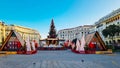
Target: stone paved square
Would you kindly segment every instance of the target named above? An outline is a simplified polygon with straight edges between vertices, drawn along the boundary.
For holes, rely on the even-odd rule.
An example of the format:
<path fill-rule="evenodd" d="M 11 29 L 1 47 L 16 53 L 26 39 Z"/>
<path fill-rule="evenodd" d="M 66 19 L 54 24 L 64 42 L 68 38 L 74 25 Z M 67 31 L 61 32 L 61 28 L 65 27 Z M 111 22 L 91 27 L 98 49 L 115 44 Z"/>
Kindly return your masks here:
<path fill-rule="evenodd" d="M 11 55 L 1 56 L 0 59 L 0 68 L 120 68 L 120 56 L 119 58 L 120 54 L 120 53 L 110 54 L 112 55 L 107 54 L 103 55 L 102 53 L 101 55 L 95 54 L 76 54 L 72 52 L 69 50 L 64 50 L 60 51 L 38 51 L 38 53 L 37 54 L 29 55 Z"/>

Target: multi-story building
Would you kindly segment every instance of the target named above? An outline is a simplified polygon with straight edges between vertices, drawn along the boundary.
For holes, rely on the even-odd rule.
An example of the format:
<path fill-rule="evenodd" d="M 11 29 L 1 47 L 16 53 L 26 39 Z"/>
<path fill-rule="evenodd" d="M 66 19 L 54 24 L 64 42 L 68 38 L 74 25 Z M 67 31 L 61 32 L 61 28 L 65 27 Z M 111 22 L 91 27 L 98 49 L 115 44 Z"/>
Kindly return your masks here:
<path fill-rule="evenodd" d="M 84 35 L 88 34 L 90 30 L 88 30 L 94 26 L 91 25 L 83 25 L 85 26 L 80 26 L 73 28 L 63 29 L 58 31 L 58 38 L 66 40 L 72 40 L 76 38 L 81 39 L 82 35 L 84 34 Z"/>
<path fill-rule="evenodd" d="M 95 24 L 93 25 L 92 26 L 89 30 L 89 33 L 92 33 L 96 31 L 96 27 Z"/>
<path fill-rule="evenodd" d="M 4 42 L 6 38 L 9 34 L 11 30 L 14 30 L 20 34 L 25 41 L 29 36 L 30 40 L 36 40 L 36 41 L 38 44 L 41 37 L 38 31 L 34 30 L 35 29 L 27 28 L 22 26 L 12 25 L 7 25 L 3 22 L 0 22 L 0 44 L 1 46 L 3 42 Z"/>
<path fill-rule="evenodd" d="M 120 8 L 112 12 L 98 20 L 95 24 L 96 28 L 96 32 L 97 30 L 100 34 L 102 38 L 106 43 L 107 44 L 111 44 L 111 42 L 118 42 L 120 39 L 120 34 L 116 34 L 114 37 L 114 41 L 111 40 L 111 37 L 107 36 L 109 37 L 105 38 L 104 37 L 102 34 L 103 29 L 104 29 L 108 26 L 113 24 L 118 25 L 120 25 Z"/>

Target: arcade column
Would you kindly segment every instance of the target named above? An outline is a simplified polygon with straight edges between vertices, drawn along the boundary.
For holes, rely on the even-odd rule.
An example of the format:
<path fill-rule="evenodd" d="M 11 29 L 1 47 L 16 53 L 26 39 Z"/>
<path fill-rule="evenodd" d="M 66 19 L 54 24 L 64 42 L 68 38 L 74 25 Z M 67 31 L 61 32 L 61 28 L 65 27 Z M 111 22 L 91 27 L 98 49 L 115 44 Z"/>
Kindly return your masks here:
<path fill-rule="evenodd" d="M 2 33 L 3 31 L 2 36 L 2 44 L 4 42 L 6 37 L 5 34 L 5 26 L 3 22 L 2 27 Z"/>

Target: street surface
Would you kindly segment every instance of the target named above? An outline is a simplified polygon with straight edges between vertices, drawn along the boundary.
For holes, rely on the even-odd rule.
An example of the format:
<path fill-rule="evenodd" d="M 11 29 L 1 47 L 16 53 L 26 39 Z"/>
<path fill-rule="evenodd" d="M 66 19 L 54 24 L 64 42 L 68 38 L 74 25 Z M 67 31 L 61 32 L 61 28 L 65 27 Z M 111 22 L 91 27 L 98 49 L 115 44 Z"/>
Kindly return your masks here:
<path fill-rule="evenodd" d="M 37 54 L 29 55 L 12 55 L 0 56 L 0 68 L 120 68 L 120 53 L 110 54 L 100 54 L 102 55 L 94 54 L 78 54 L 74 53 L 69 50 L 62 50 L 60 51 L 38 51 L 38 53 Z"/>

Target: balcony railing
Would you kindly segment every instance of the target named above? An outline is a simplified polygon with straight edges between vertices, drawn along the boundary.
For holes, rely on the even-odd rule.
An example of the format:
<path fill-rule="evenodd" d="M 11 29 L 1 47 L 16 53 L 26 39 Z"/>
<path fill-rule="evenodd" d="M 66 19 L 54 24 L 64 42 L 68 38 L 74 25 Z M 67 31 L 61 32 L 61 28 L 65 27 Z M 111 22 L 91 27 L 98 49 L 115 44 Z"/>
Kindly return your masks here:
<path fill-rule="evenodd" d="M 113 39 L 120 38 L 120 36 L 114 36 Z M 107 37 L 108 39 L 112 39 L 112 37 Z"/>

